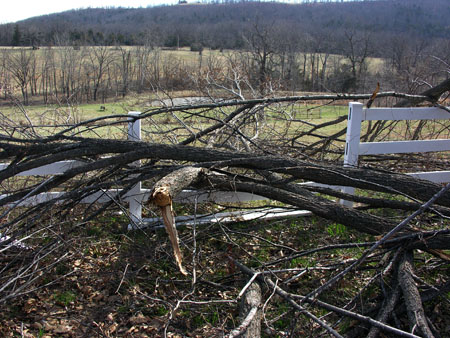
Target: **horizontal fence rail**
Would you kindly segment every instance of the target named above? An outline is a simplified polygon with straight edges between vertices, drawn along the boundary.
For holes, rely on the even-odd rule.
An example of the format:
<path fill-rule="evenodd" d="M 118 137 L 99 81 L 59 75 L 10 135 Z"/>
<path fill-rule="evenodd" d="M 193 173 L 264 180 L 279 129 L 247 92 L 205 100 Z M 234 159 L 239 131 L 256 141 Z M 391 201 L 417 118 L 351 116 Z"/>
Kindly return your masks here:
<path fill-rule="evenodd" d="M 59 161 L 53 163 L 36 168 L 18 173 L 16 176 L 24 176 L 53 175 L 62 174 L 66 171 L 75 168 L 86 163 L 80 161 Z M 10 164 L 4 163 L 0 163 L 0 170 L 6 169 Z"/>

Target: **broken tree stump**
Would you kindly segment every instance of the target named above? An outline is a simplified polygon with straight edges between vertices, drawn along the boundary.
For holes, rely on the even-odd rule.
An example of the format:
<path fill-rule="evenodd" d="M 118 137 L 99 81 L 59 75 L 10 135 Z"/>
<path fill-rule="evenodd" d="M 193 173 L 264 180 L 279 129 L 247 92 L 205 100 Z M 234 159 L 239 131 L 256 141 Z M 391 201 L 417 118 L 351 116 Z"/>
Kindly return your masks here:
<path fill-rule="evenodd" d="M 160 208 L 166 230 L 169 236 L 178 268 L 183 275 L 187 275 L 187 272 L 182 265 L 182 256 L 179 244 L 178 234 L 176 229 L 175 220 L 172 204 L 175 197 L 184 189 L 196 182 L 202 170 L 201 168 L 188 167 L 184 167 L 173 172 L 159 180 L 155 185 L 149 200 L 152 203 Z"/>

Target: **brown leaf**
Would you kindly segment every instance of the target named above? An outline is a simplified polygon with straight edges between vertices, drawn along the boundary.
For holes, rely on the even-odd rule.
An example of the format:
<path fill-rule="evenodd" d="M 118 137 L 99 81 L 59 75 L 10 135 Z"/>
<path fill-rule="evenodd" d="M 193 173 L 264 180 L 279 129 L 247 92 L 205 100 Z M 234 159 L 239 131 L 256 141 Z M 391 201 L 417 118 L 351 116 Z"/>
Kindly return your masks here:
<path fill-rule="evenodd" d="M 37 300 L 33 298 L 29 298 L 25 303 L 23 307 L 25 312 L 28 313 L 35 312 L 37 309 L 37 305 L 36 307 L 37 301 Z"/>
<path fill-rule="evenodd" d="M 119 323 L 114 323 L 112 324 L 108 327 L 109 334 L 110 333 L 114 333 L 117 329 L 119 325 L 117 324 Z"/>
<path fill-rule="evenodd" d="M 139 315 L 133 316 L 129 319 L 129 322 L 133 325 L 137 325 L 145 323 L 148 323 L 150 320 L 150 318 L 145 316 L 141 313 L 137 314 Z"/>
<path fill-rule="evenodd" d="M 54 333 L 59 333 L 59 334 L 71 332 L 72 328 L 70 325 L 62 324 L 60 325 L 59 325 L 55 328 L 53 330 Z"/>

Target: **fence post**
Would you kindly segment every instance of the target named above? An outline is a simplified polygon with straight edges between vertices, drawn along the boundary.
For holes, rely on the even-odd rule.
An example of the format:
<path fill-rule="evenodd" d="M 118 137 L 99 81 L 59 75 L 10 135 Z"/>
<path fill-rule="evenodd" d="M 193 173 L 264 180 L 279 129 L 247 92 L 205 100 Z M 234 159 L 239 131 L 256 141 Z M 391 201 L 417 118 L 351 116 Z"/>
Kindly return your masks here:
<path fill-rule="evenodd" d="M 128 193 L 130 199 L 129 204 L 129 209 L 130 217 L 132 222 L 132 226 L 136 224 L 140 224 L 142 219 L 141 189 L 142 183 L 138 182 Z M 141 141 L 141 120 L 139 119 L 136 120 L 132 117 L 138 116 L 142 113 L 139 112 L 129 112 L 128 135 L 128 140 L 135 141 Z M 135 161 L 132 165 L 139 167 L 141 163 L 140 159 L 139 161 Z"/>
<path fill-rule="evenodd" d="M 363 104 L 356 102 L 350 102 L 349 105 L 348 120 L 347 124 L 346 141 L 344 157 L 344 167 L 357 167 L 358 165 L 359 148 L 361 131 L 361 126 L 363 115 Z M 350 194 L 354 194 L 354 187 L 343 187 L 342 192 Z M 340 204 L 350 207 L 354 204 L 350 201 L 340 199 Z"/>

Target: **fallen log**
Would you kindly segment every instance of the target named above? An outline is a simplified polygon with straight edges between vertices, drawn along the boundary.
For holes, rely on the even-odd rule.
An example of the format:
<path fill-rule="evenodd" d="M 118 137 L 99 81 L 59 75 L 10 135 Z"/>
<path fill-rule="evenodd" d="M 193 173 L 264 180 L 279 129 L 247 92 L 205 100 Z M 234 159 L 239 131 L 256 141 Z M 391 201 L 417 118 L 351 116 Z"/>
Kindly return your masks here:
<path fill-rule="evenodd" d="M 241 301 L 239 310 L 241 319 L 242 319 L 241 323 L 238 327 L 231 331 L 227 338 L 241 337 L 244 338 L 257 338 L 261 336 L 261 309 L 260 309 L 262 300 L 261 293 L 261 289 L 257 282 L 252 282 L 245 292 Z"/>
<path fill-rule="evenodd" d="M 297 179 L 311 180 L 319 183 L 331 185 L 351 186 L 357 188 L 403 195 L 419 200 L 427 200 L 440 190 L 441 186 L 435 183 L 410 177 L 406 175 L 366 168 L 344 168 L 339 165 L 309 161 L 302 161 L 296 159 L 252 154 L 186 146 L 114 140 L 96 139 L 85 139 L 71 143 L 58 143 L 52 144 L 53 148 L 48 144 L 43 145 L 46 153 L 54 153 L 43 157 L 32 157 L 0 172 L 0 181 L 11 177 L 20 172 L 52 163 L 56 160 L 69 160 L 84 156 L 114 155 L 106 159 L 87 164 L 84 169 L 78 168 L 72 169 L 74 174 L 79 174 L 117 164 L 125 165 L 134 161 L 145 159 L 187 161 L 197 167 L 214 168 L 232 167 L 256 170 L 265 170 L 281 174 L 289 175 Z M 0 142 L 1 151 L 0 158 L 19 153 L 30 153 L 28 146 Z M 446 192 L 435 204 L 450 207 L 450 192 Z M 37 151 L 36 145 L 32 145 L 33 150 Z M 60 151 L 68 148 L 72 149 L 67 151 Z"/>
<path fill-rule="evenodd" d="M 392 291 L 385 300 L 377 316 L 376 320 L 383 323 L 386 323 L 390 317 L 395 308 L 400 297 L 400 288 L 398 284 L 394 286 Z M 366 338 L 378 338 L 380 331 L 380 327 L 373 326 L 370 330 Z"/>
<path fill-rule="evenodd" d="M 300 187 L 294 184 L 286 184 L 283 189 L 278 187 L 252 182 L 244 182 L 225 175 L 221 175 L 211 172 L 206 172 L 198 186 L 203 187 L 212 187 L 216 189 L 247 192 L 266 197 L 310 211 L 317 215 L 337 222 L 348 226 L 362 232 L 377 235 L 381 234 L 391 229 L 395 224 L 389 220 L 373 215 L 361 212 L 355 209 L 349 208 L 326 199 L 315 195 L 307 190 Z"/>
<path fill-rule="evenodd" d="M 282 289 L 269 278 L 264 276 L 266 274 L 258 274 L 255 278 L 262 283 L 267 284 L 269 288 L 273 289 L 276 293 L 288 302 L 295 310 L 305 314 L 325 329 L 332 335 L 336 337 L 343 337 L 327 324 L 307 311 L 306 309 L 297 303 L 296 300 L 300 300 L 336 313 L 359 321 L 367 323 L 384 331 L 403 337 L 416 338 L 420 338 L 419 336 L 403 331 L 363 315 L 335 306 L 319 300 L 310 298 L 300 295 L 292 294 Z M 257 273 L 240 262 L 230 257 L 242 272 L 252 277 Z"/>

